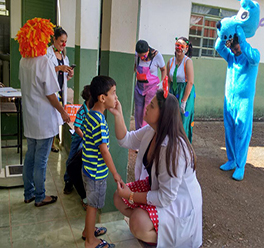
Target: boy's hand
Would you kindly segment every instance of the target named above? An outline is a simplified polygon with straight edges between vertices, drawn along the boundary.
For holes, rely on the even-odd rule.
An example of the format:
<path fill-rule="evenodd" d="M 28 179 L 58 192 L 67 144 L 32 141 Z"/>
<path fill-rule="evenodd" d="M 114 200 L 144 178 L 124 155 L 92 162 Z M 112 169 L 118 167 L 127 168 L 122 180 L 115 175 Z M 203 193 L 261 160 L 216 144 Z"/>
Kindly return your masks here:
<path fill-rule="evenodd" d="M 121 176 L 117 173 L 113 174 L 113 175 L 115 182 L 118 182 L 116 183 L 121 182 L 122 182 L 122 180 Z"/>
<path fill-rule="evenodd" d="M 129 197 L 131 193 L 131 191 L 127 185 L 122 181 L 123 182 L 118 182 L 117 185 L 117 191 L 119 196 L 126 199 L 129 199 Z"/>
<path fill-rule="evenodd" d="M 115 116 L 122 115 L 122 108 L 121 103 L 117 100 L 115 108 L 110 108 L 109 111 Z"/>

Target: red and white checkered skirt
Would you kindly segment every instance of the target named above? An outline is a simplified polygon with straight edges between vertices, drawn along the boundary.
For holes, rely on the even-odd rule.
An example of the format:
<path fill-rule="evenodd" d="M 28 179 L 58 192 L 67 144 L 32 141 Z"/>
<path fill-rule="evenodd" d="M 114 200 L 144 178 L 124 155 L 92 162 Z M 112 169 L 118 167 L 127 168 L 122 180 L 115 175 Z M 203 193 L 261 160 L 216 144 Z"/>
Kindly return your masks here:
<path fill-rule="evenodd" d="M 152 222 L 154 226 L 156 233 L 158 233 L 158 228 L 159 222 L 158 215 L 157 211 L 156 206 L 144 204 L 136 204 L 138 203 L 130 204 L 127 199 L 122 198 L 126 205 L 133 209 L 139 207 L 147 211 Z M 145 192 L 150 191 L 149 178 L 148 176 L 146 179 L 128 183 L 126 184 L 130 189 L 133 192 Z"/>

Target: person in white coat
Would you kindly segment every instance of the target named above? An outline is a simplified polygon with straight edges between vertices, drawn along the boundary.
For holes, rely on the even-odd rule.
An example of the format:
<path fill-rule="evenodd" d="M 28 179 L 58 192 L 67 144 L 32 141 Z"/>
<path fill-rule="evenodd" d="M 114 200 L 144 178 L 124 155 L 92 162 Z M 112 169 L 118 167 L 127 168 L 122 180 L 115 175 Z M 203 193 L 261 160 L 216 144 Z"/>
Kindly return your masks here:
<path fill-rule="evenodd" d="M 67 103 L 67 81 L 71 79 L 73 77 L 74 73 L 74 72 L 73 68 L 69 66 L 69 60 L 65 53 L 65 49 L 67 41 L 68 36 L 66 31 L 61 27 L 56 27 L 54 30 L 53 40 L 52 41 L 52 46 L 48 47 L 46 56 L 50 59 L 54 66 L 57 74 L 58 81 L 60 88 L 60 89 L 57 94 L 59 100 L 62 104 L 64 107 Z M 59 152 L 59 149 L 55 147 L 54 139 L 53 141 L 51 151 L 55 152 Z M 66 181 L 70 180 L 66 177 Z"/>
<path fill-rule="evenodd" d="M 135 237 L 147 243 L 154 243 L 158 248 L 179 247 L 190 247 L 197 248 L 202 245 L 202 198 L 201 189 L 196 177 L 196 160 L 195 153 L 185 133 L 181 120 L 179 104 L 176 98 L 171 94 L 166 95 L 162 89 L 157 91 L 156 95 L 147 107 L 144 118 L 148 125 L 135 131 L 128 132 L 124 122 L 121 105 L 119 101 L 115 108 L 110 110 L 115 115 L 115 130 L 118 141 L 121 146 L 130 149 L 139 149 L 135 167 L 135 178 L 137 181 L 126 184 L 122 182 L 118 184 L 116 193 L 114 195 L 114 203 L 118 210 L 126 216 L 130 218 L 129 222 L 130 230 Z"/>
<path fill-rule="evenodd" d="M 35 200 L 35 206 L 40 207 L 49 204 L 57 202 L 57 196 L 50 195 L 46 195 L 45 185 L 47 164 L 48 158 L 51 148 L 53 137 L 59 133 L 59 121 L 69 122 L 70 118 L 59 102 L 55 94 L 59 89 L 59 85 L 57 81 L 55 70 L 50 60 L 45 56 L 50 37 L 53 33 L 53 25 L 48 19 L 35 18 L 28 20 L 18 32 L 16 39 L 19 43 L 19 50 L 22 56 L 19 66 L 19 77 L 21 86 L 23 113 L 23 121 L 24 135 L 27 140 L 27 151 L 25 157 L 23 168 L 24 194 L 24 202 L 29 203 Z"/>

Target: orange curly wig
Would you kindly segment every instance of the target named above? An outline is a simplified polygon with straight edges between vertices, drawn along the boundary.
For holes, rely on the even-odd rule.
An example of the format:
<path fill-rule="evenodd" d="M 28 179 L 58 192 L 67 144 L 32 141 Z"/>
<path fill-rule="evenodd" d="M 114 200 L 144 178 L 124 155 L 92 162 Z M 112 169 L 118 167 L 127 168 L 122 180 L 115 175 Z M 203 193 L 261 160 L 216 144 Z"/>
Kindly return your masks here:
<path fill-rule="evenodd" d="M 46 54 L 47 48 L 47 46 L 51 39 L 51 35 L 55 34 L 53 29 L 55 26 L 47 19 L 38 18 L 34 18 L 32 19 L 27 21 L 24 25 L 18 32 L 16 36 L 15 40 L 17 40 L 19 44 L 19 51 L 24 58 L 29 58 L 41 56 Z"/>

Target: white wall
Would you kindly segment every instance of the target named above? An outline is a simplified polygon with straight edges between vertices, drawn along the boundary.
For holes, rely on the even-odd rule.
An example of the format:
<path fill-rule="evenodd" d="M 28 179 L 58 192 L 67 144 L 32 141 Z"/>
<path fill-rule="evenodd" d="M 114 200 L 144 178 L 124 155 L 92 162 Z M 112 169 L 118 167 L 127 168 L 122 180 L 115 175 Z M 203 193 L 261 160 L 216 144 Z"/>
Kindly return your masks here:
<path fill-rule="evenodd" d="M 10 20 L 11 38 L 15 38 L 15 37 L 17 33 L 21 27 L 21 22 L 22 18 L 21 11 L 21 0 L 12 0 L 11 2 L 10 0 L 10 5 L 11 11 Z"/>
<path fill-rule="evenodd" d="M 110 51 L 133 53 L 135 52 L 135 48 L 137 29 L 138 5 L 138 0 L 112 0 L 111 14 L 110 41 Z"/>
<path fill-rule="evenodd" d="M 75 45 L 75 33 L 76 13 L 76 0 L 58 0 L 60 4 L 60 26 L 67 32 L 68 36 L 67 43 L 67 47 L 74 47 Z"/>
<path fill-rule="evenodd" d="M 101 1 L 99 0 L 81 0 L 81 4 L 80 25 L 81 23 L 80 30 L 80 44 L 75 44 L 81 46 L 81 48 L 90 49 L 98 49 L 99 45 L 100 22 L 100 15 Z"/>
<path fill-rule="evenodd" d="M 140 24 L 139 27 L 139 39 L 144 39 L 148 42 L 150 46 L 158 50 L 163 54 L 173 54 L 174 52 L 175 37 L 183 36 L 188 37 L 189 35 L 189 27 L 191 12 L 191 8 L 192 2 L 195 3 L 207 5 L 214 7 L 218 7 L 236 10 L 239 10 L 240 6 L 240 2 L 236 0 L 183 0 L 168 0 L 164 1 L 156 0 L 141 0 Z M 254 37 L 248 40 L 251 45 L 259 50 L 261 54 L 264 54 L 264 46 L 262 45 L 264 38 L 264 25 L 263 27 L 259 27 Z M 264 1 L 258 1 L 260 6 L 260 19 L 264 17 Z M 261 62 L 263 62 L 264 58 L 261 57 Z"/>
<path fill-rule="evenodd" d="M 190 0 L 181 1 L 179 0 L 168 0 L 164 1 L 156 0 L 142 0 L 141 3 L 140 21 L 139 30 L 139 39 L 143 39 L 147 41 L 150 46 L 158 50 L 163 54 L 170 54 L 174 53 L 174 49 L 175 37 L 184 36 L 188 37 L 189 29 L 190 12 L 191 8 L 191 4 Z"/>

